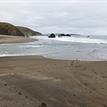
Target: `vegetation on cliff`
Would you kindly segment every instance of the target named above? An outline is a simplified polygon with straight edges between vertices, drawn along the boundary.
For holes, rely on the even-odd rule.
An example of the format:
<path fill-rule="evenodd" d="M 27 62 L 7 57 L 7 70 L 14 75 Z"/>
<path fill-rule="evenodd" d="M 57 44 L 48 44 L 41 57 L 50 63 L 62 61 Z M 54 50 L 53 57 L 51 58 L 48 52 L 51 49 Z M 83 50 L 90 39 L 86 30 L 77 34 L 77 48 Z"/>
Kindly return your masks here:
<path fill-rule="evenodd" d="M 40 35 L 42 34 L 36 31 L 34 31 L 31 29 L 26 27 L 18 26 L 17 27 L 24 35 L 28 37 L 29 36 Z"/>
<path fill-rule="evenodd" d="M 0 23 L 0 34 L 4 35 L 8 35 L 19 36 L 25 36 L 25 37 L 37 35 L 41 35 L 41 33 L 34 31 L 26 27 L 16 26 L 9 23 L 1 22 Z"/>

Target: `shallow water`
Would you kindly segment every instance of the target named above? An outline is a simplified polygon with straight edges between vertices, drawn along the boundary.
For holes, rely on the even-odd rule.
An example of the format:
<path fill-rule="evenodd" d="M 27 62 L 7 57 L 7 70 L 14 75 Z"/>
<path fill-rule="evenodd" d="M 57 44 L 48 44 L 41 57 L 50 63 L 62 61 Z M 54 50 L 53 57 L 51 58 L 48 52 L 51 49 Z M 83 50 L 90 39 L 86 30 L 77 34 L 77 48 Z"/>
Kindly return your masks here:
<path fill-rule="evenodd" d="M 41 55 L 45 57 L 57 59 L 65 59 L 69 60 L 73 59 L 84 60 L 92 60 L 90 61 L 99 60 L 107 60 L 107 39 L 94 38 L 78 37 L 66 37 L 60 38 L 50 39 L 46 36 L 38 36 L 40 37 L 36 37 L 40 40 L 38 41 L 28 43 L 24 43 L 8 44 L 0 44 L 0 55 L 1 57 L 8 56 L 15 56 L 32 55 Z"/>

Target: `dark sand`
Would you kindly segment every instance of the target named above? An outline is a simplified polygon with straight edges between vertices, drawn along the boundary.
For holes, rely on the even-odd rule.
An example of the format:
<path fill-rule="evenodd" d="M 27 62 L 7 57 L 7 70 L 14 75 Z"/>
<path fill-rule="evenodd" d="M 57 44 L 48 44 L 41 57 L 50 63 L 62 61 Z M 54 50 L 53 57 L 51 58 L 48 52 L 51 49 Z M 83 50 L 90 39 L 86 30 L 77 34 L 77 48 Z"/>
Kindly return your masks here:
<path fill-rule="evenodd" d="M 27 56 L 23 57 L 12 57 L 0 58 L 0 107 L 107 107 L 107 62 L 91 62 L 71 61 L 57 60 L 47 59 L 42 57 L 32 56 Z M 40 106 L 43 105 L 45 106 Z"/>
<path fill-rule="evenodd" d="M 16 36 L 4 35 L 0 35 L 0 44 L 5 43 L 20 43 L 31 42 L 36 41 L 36 39 L 27 37 Z"/>

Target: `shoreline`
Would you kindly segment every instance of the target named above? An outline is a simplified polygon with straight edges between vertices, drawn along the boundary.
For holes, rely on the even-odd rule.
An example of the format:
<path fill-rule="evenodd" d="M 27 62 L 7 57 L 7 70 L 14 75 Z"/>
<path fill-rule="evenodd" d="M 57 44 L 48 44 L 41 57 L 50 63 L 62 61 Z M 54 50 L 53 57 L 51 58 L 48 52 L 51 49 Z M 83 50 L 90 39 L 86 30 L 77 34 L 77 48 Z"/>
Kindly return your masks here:
<path fill-rule="evenodd" d="M 107 80 L 107 61 L 96 61 L 92 62 L 92 61 L 66 60 L 60 60 L 45 58 L 41 56 L 19 56 L 15 57 L 4 57 L 0 58 L 0 83 L 2 88 L 0 88 L 0 100 L 1 98 L 0 105 L 2 106 L 6 105 L 10 107 L 18 107 L 16 106 L 25 107 L 34 106 L 39 107 L 40 103 L 44 103 L 49 107 L 78 107 L 82 106 L 95 107 L 104 107 L 107 103 L 107 84 L 106 86 Z M 9 99 L 7 103 L 7 98 L 12 100 L 10 100 Z"/>
<path fill-rule="evenodd" d="M 4 44 L 13 43 L 20 43 L 33 42 L 38 40 L 35 38 L 26 37 L 16 36 L 4 35 L 0 35 L 0 44 Z"/>
<path fill-rule="evenodd" d="M 36 36 L 32 37 L 28 37 L 30 38 L 26 37 L 14 36 L 3 35 L 0 35 L 0 44 L 4 44 L 17 43 L 25 43 L 38 41 L 38 37 L 37 39 Z M 50 57 L 43 55 L 43 57 L 52 59 L 65 60 L 74 60 L 87 61 L 107 61 L 106 59 L 102 58 L 97 58 L 99 59 L 95 58 L 94 60 L 90 58 L 87 58 L 87 59 L 83 57 L 84 58 L 69 58 L 71 59 L 66 58 L 52 57 L 48 56 Z M 13 57 L 16 56 L 35 56 L 35 54 L 29 55 L 31 54 L 24 54 L 26 55 L 22 54 L 24 55 L 17 54 L 15 55 L 14 53 Z M 0 56 L 1 57 L 6 57 L 9 55 L 4 55 L 6 54 Z M 10 57 L 12 57 L 11 53 L 9 56 Z"/>
<path fill-rule="evenodd" d="M 53 58 L 41 55 L 12 55 L 8 56 L 7 54 L 7 56 L 3 55 L 1 56 L 0 57 L 1 58 L 10 58 L 14 57 L 12 58 L 17 57 L 41 57 L 45 59 L 55 60 L 58 61 L 56 60 L 65 61 L 74 61 L 87 62 L 107 62 L 107 60 L 90 60 L 86 59 L 88 60 L 75 59 L 63 59 Z"/>

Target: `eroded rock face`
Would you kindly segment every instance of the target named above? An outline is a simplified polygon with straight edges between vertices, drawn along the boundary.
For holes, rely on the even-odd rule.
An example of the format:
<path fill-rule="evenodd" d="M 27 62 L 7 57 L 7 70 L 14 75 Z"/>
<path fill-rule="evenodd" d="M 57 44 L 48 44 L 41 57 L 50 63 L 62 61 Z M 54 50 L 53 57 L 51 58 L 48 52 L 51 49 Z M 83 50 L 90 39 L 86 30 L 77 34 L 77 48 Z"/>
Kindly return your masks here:
<path fill-rule="evenodd" d="M 51 38 L 55 38 L 56 37 L 54 33 L 51 34 L 47 37 Z"/>

